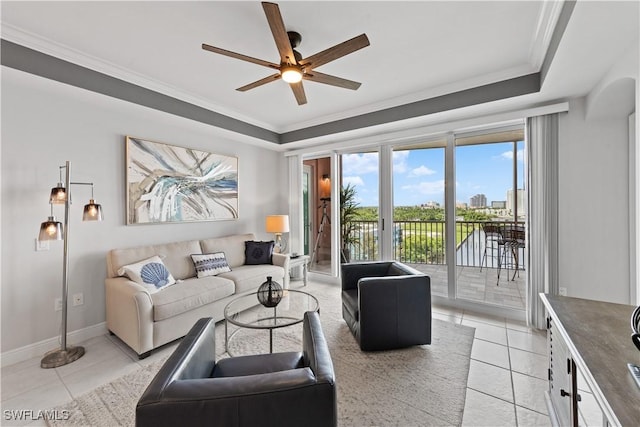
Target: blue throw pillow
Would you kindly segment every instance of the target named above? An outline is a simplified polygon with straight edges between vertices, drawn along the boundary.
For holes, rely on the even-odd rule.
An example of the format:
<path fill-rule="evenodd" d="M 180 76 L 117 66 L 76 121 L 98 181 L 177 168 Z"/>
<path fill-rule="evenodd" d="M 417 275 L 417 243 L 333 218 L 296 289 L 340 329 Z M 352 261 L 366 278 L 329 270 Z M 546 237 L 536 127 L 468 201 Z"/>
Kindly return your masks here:
<path fill-rule="evenodd" d="M 272 256 L 275 244 L 275 241 L 245 241 L 245 265 L 272 264 Z"/>

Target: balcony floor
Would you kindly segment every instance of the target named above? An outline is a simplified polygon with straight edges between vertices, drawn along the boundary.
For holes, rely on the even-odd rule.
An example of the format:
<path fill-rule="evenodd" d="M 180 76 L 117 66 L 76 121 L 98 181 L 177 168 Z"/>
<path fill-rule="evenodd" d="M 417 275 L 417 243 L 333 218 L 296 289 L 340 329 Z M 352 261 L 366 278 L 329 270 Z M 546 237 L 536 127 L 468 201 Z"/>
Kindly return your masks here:
<path fill-rule="evenodd" d="M 465 266 L 457 267 L 458 298 L 483 303 L 516 309 L 525 310 L 526 293 L 525 272 L 520 270 L 516 275 L 512 282 L 514 270 L 501 269 L 499 284 L 497 286 L 497 268 L 485 268 Z M 430 276 L 431 282 L 432 294 L 446 297 L 448 292 L 447 279 L 447 265 L 404 263 Z M 330 264 L 316 264 L 309 269 L 314 272 L 330 274 Z"/>
<path fill-rule="evenodd" d="M 526 298 L 526 285 L 525 280 L 526 274 L 523 270 L 516 273 L 514 280 L 510 280 L 514 274 L 514 270 L 501 269 L 499 285 L 497 276 L 498 268 L 484 268 L 464 266 L 456 267 L 458 290 L 458 298 L 500 306 L 524 310 Z M 433 295 L 447 296 L 448 289 L 447 280 L 447 265 L 416 264 L 406 263 L 412 267 L 430 276 Z"/>

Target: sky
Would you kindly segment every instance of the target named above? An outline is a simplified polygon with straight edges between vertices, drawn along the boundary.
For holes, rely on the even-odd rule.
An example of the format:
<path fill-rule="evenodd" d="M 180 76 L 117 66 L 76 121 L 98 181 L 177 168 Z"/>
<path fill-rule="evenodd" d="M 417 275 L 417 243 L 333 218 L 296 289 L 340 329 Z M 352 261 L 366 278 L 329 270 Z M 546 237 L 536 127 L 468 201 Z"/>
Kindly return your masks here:
<path fill-rule="evenodd" d="M 513 173 L 513 143 L 492 143 L 456 147 L 456 201 L 460 203 L 470 203 L 470 198 L 477 194 L 485 194 L 489 205 L 494 201 L 506 201 L 507 189 L 512 189 Z M 428 149 L 393 151 L 393 185 L 395 206 L 417 206 L 434 200 L 444 207 L 444 148 L 433 148 Z M 356 187 L 357 201 L 361 206 L 377 206 L 379 197 L 378 185 L 379 171 L 378 153 L 369 153 L 347 154 L 342 157 L 343 184 L 350 183 Z M 518 167 L 518 187 L 523 188 L 524 143 L 520 142 L 517 149 Z"/>

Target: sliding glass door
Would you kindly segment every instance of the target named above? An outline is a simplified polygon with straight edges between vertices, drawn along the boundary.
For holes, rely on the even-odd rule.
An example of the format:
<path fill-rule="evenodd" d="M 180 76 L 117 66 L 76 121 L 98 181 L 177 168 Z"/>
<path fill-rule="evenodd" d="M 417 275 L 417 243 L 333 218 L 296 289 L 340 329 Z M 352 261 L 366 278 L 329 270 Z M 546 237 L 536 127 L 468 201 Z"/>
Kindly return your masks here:
<path fill-rule="evenodd" d="M 456 210 L 455 224 L 456 252 L 456 298 L 516 309 L 524 310 L 526 299 L 525 263 L 526 259 L 526 212 L 525 173 L 523 129 L 517 128 L 511 131 L 458 137 L 456 141 L 455 154 Z"/>
<path fill-rule="evenodd" d="M 341 169 L 340 186 L 340 250 L 341 262 L 364 261 L 380 260 L 380 249 L 379 245 L 381 228 L 379 209 L 380 156 L 378 151 L 368 151 L 364 152 L 348 153 L 340 156 Z"/>
<path fill-rule="evenodd" d="M 337 154 L 333 190 L 336 200 L 323 199 L 319 193 L 310 197 L 316 201 L 308 217 L 316 222 L 310 237 L 316 236 L 312 270 L 321 270 L 326 256 L 322 249 L 330 247 L 322 230 L 323 205 L 339 202 L 328 221 L 333 222 L 333 261 L 337 267 L 338 263 L 386 259 L 400 261 L 431 276 L 432 295 L 497 306 L 510 310 L 524 310 L 526 298 L 527 239 L 526 234 L 526 205 L 524 124 L 518 123 L 490 129 L 441 134 L 422 141 L 392 145 L 383 145 L 370 149 Z M 314 171 L 310 174 L 312 183 L 324 179 L 321 163 L 313 164 L 317 160 L 304 162 Z"/>
<path fill-rule="evenodd" d="M 395 148 L 393 152 L 393 254 L 393 258 L 429 275 L 431 279 L 431 286 L 433 295 L 448 296 L 448 277 L 446 252 L 445 191 L 445 141 L 437 141 L 431 143 Z"/>
<path fill-rule="evenodd" d="M 327 157 L 303 160 L 303 188 L 304 210 L 303 214 L 305 229 L 305 253 L 311 255 L 309 270 L 317 273 L 332 274 L 332 240 L 331 201 L 331 159 Z"/>
<path fill-rule="evenodd" d="M 314 208 L 313 199 L 314 201 L 313 182 L 313 172 L 312 167 L 308 165 L 303 165 L 303 172 L 302 188 L 303 192 L 303 254 L 311 254 L 311 230 L 313 230 L 313 217 L 311 214 Z"/>

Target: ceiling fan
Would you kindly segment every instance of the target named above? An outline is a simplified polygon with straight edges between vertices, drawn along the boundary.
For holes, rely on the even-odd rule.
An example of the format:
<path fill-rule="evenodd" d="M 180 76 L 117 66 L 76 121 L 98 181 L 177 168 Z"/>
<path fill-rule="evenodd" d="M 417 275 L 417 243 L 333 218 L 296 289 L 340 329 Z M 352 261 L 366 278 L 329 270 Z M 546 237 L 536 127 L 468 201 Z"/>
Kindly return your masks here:
<path fill-rule="evenodd" d="M 301 80 L 306 80 L 349 89 L 356 90 L 360 87 L 361 83 L 318 72 L 315 68 L 363 48 L 370 44 L 366 34 L 362 34 L 344 42 L 305 58 L 294 49 L 301 43 L 301 35 L 293 31 L 287 32 L 277 3 L 261 2 L 280 56 L 280 64 L 273 63 L 202 43 L 202 49 L 212 52 L 264 66 L 279 71 L 274 74 L 236 89 L 243 92 L 277 80 L 282 79 L 289 84 L 299 105 L 306 104 L 307 100 Z"/>

